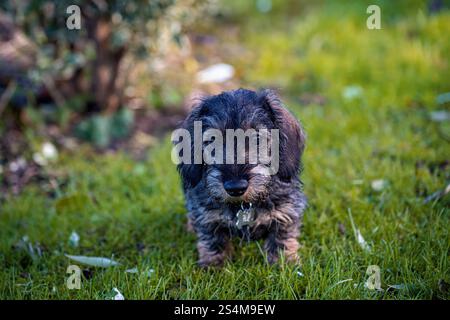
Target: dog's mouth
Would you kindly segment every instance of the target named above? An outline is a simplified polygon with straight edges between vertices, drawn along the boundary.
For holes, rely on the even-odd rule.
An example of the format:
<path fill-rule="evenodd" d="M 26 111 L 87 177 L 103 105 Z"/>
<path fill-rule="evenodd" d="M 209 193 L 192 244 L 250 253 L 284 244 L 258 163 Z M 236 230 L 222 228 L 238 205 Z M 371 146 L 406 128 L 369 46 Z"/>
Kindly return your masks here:
<path fill-rule="evenodd" d="M 246 207 L 247 207 L 251 204 L 255 205 L 256 204 L 262 202 L 264 202 L 267 197 L 269 191 L 265 188 L 261 188 L 260 192 L 255 192 L 254 188 L 249 188 L 245 193 L 239 196 L 232 196 L 228 194 L 223 198 L 222 197 L 222 201 L 226 204 L 233 206 L 239 206 L 239 208 L 242 203 Z"/>
<path fill-rule="evenodd" d="M 250 203 L 246 201 L 246 197 L 244 196 L 247 194 L 244 194 L 240 196 L 233 196 L 227 195 L 226 203 L 227 202 L 228 202 L 232 204 L 239 204 L 243 203 L 247 204 Z"/>

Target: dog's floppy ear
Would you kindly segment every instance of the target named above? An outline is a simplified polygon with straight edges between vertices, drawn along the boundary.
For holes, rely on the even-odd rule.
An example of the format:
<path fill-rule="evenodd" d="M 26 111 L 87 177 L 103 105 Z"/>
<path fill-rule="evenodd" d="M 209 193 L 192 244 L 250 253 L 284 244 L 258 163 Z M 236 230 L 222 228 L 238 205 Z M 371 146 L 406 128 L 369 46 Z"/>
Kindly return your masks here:
<path fill-rule="evenodd" d="M 301 156 L 304 150 L 306 137 L 304 131 L 299 122 L 283 105 L 277 94 L 272 90 L 266 89 L 259 92 L 260 99 L 262 99 L 262 103 L 268 108 L 272 115 L 276 128 L 279 129 L 279 153 L 280 151 L 278 176 L 283 180 L 289 180 L 299 173 Z"/>
<path fill-rule="evenodd" d="M 194 121 L 201 121 L 201 116 L 203 105 L 201 102 L 193 107 L 192 111 L 179 127 L 188 130 L 190 134 L 191 138 L 190 145 L 191 159 L 191 163 L 189 164 L 182 163 L 177 166 L 177 168 L 181 176 L 184 188 L 195 187 L 199 183 L 202 178 L 203 172 L 203 164 L 194 164 Z"/>

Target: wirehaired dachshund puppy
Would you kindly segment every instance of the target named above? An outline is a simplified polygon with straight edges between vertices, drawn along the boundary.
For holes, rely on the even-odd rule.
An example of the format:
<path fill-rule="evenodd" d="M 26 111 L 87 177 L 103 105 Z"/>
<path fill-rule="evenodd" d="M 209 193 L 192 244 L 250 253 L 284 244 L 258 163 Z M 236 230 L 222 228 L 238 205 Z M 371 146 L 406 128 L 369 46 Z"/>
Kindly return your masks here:
<path fill-rule="evenodd" d="M 181 176 L 188 214 L 188 226 L 196 232 L 198 239 L 199 266 L 221 266 L 232 251 L 231 238 L 236 237 L 247 240 L 265 239 L 264 247 L 269 263 L 275 263 L 282 253 L 287 261 L 298 261 L 298 239 L 304 210 L 306 206 L 306 198 L 302 192 L 302 184 L 299 178 L 301 159 L 305 144 L 305 134 L 300 124 L 292 114 L 285 108 L 275 92 L 271 90 L 254 91 L 243 89 L 237 89 L 201 99 L 178 129 L 184 130 L 186 134 L 183 138 L 189 137 L 194 138 L 177 156 L 183 157 L 184 161 L 178 161 L 178 170 Z M 259 154 L 249 162 L 252 146 L 258 149 L 269 148 L 270 162 Z M 239 150 L 239 136 L 235 133 L 247 131 L 257 132 L 254 141 L 251 134 L 244 136 L 244 143 Z M 214 150 L 209 149 L 210 154 L 209 159 L 205 153 L 213 141 L 216 145 Z M 237 135 L 227 139 L 230 129 Z M 182 142 L 172 137 L 175 146 Z M 246 161 L 236 161 L 239 156 L 244 156 Z M 200 137 L 200 143 L 194 139 Z M 265 131 L 265 136 L 258 133 Z"/>

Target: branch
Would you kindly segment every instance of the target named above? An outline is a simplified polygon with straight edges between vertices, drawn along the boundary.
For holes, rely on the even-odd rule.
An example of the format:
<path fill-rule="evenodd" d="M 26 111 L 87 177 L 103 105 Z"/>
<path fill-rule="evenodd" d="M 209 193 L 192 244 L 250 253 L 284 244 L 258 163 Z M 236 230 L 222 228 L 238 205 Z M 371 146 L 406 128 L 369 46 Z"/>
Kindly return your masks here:
<path fill-rule="evenodd" d="M 11 80 L 13 81 L 10 81 L 6 89 L 0 98 L 0 115 L 2 114 L 9 102 L 14 93 L 15 90 L 17 86 L 17 84 L 15 80 Z"/>

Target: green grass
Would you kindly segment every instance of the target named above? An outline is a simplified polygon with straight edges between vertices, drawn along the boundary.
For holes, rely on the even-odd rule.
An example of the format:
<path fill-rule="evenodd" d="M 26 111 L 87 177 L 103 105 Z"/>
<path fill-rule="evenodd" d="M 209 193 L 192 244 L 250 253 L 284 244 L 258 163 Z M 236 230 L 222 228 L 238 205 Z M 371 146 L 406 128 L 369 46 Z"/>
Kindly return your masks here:
<path fill-rule="evenodd" d="M 58 176 L 56 196 L 51 198 L 45 190 L 31 185 L 20 195 L 0 204 L 0 298 L 27 299 L 105 299 L 115 286 L 129 299 L 449 299 L 449 294 L 438 285 L 440 281 L 450 282 L 449 245 L 449 196 L 424 204 L 426 196 L 446 187 L 450 180 L 449 167 L 438 168 L 450 157 L 448 141 L 443 138 L 441 125 L 430 121 L 429 112 L 445 108 L 437 104 L 435 99 L 438 94 L 450 91 L 449 76 L 450 43 L 447 39 L 450 28 L 450 12 L 446 11 L 433 15 L 426 14 L 422 1 L 408 7 L 401 1 L 399 8 L 382 1 L 382 30 L 373 31 L 365 29 L 365 3 L 354 5 L 341 1 L 309 7 L 306 14 L 291 12 L 288 19 L 280 18 L 277 0 L 273 20 L 257 12 L 248 22 L 238 14 L 232 23 L 242 26 L 238 41 L 247 53 L 228 57 L 225 61 L 236 65 L 243 86 L 275 86 L 281 88 L 288 106 L 301 120 L 308 134 L 307 148 L 304 155 L 304 188 L 309 200 L 300 241 L 301 267 L 282 264 L 270 266 L 265 263 L 258 243 L 238 246 L 234 261 L 220 270 L 201 270 L 196 265 L 195 236 L 185 231 L 186 215 L 179 179 L 170 158 L 171 147 L 167 139 L 151 150 L 149 160 L 140 164 L 121 154 L 99 156 L 84 150 L 74 153 L 64 153 L 58 163 L 49 170 Z M 105 269 L 90 267 L 91 279 L 83 278 L 81 291 L 66 288 L 66 269 L 71 263 L 65 254 L 112 257 L 122 265 Z M 401 290 L 377 291 L 365 289 L 366 271 L 369 265 L 378 265 L 381 270 L 382 287 L 404 284 Z M 26 234 L 33 245 L 42 249 L 42 256 L 33 259 L 16 245 Z M 351 218 L 372 249 L 366 252 L 358 243 L 352 229 Z M 300 98 L 307 93 L 323 97 L 326 103 L 305 105 Z M 344 99 L 343 92 L 356 85 L 361 93 L 353 99 Z M 73 248 L 67 239 L 74 230 L 81 236 L 79 247 Z M 378 179 L 385 180 L 385 187 L 379 191 L 372 190 L 371 182 Z M 131 274 L 124 271 L 136 266 L 141 273 Z M 345 226 L 346 232 L 339 232 L 339 224 Z M 149 278 L 144 271 L 155 269 Z M 244 15 L 250 8 L 240 8 Z"/>

